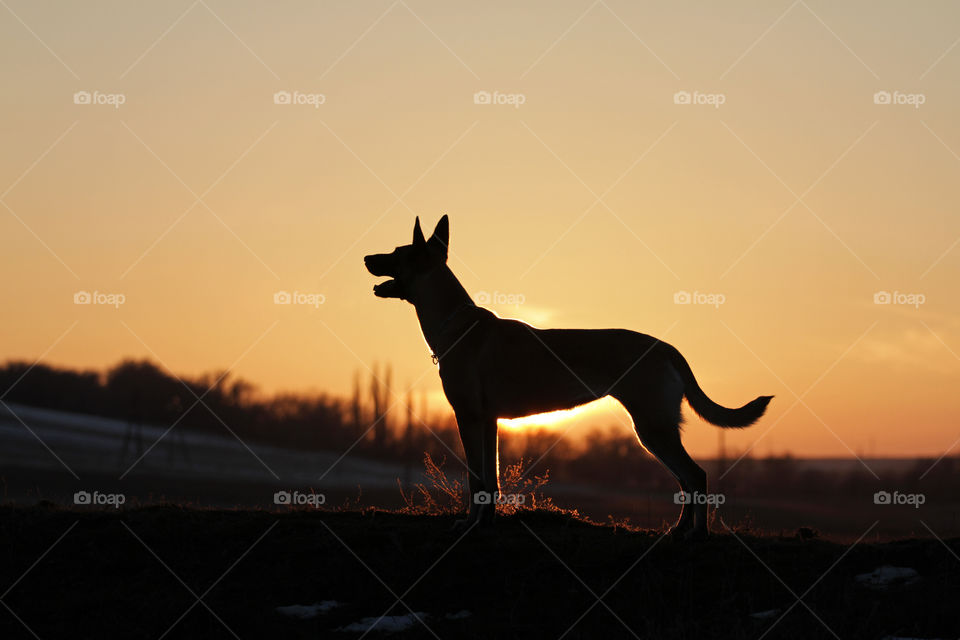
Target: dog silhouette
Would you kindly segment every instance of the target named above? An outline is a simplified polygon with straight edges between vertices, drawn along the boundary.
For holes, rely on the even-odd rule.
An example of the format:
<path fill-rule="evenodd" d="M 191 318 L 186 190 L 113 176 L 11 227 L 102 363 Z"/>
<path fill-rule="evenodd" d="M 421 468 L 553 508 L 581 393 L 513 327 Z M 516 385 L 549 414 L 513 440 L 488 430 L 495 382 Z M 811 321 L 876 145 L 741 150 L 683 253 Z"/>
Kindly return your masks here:
<path fill-rule="evenodd" d="M 700 388 L 687 361 L 676 348 L 653 337 L 626 329 L 539 329 L 514 319 L 503 319 L 474 302 L 448 266 L 449 220 L 444 214 L 429 239 L 425 238 L 417 217 L 411 244 L 400 246 L 389 253 L 365 256 L 365 266 L 372 275 L 390 278 L 373 287 L 376 297 L 402 299 L 414 305 L 424 337 L 438 363 L 443 390 L 455 414 L 468 468 L 471 499 L 467 520 L 458 521 L 456 529 L 491 523 L 499 495 L 498 462 L 498 418 L 514 418 L 572 408 L 608 395 L 620 401 L 631 417 L 641 444 L 671 472 L 682 490 L 681 514 L 671 533 L 687 538 L 707 536 L 707 476 L 683 448 L 680 436 L 681 404 L 684 397 L 701 418 L 721 428 L 749 427 L 763 415 L 772 396 L 761 396 L 735 410 L 714 403 Z"/>

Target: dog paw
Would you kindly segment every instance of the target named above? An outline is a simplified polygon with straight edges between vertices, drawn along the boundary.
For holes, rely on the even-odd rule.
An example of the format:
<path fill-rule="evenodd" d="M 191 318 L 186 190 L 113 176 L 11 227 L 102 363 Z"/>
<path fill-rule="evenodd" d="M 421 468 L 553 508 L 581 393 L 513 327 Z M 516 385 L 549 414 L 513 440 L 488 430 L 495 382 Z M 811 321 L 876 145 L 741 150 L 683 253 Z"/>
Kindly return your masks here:
<path fill-rule="evenodd" d="M 675 525 L 668 530 L 667 534 L 673 541 L 684 541 L 693 539 L 692 536 L 694 535 L 695 529 L 692 525 Z"/>
<path fill-rule="evenodd" d="M 669 533 L 673 540 L 682 541 L 703 541 L 708 539 L 709 533 L 705 528 L 693 527 L 680 530 L 675 527 L 669 531 Z"/>
<path fill-rule="evenodd" d="M 687 540 L 698 541 L 706 541 L 709 537 L 709 531 L 705 528 L 697 528 L 690 531 L 687 535 Z"/>
<path fill-rule="evenodd" d="M 674 525 L 667 530 L 667 535 L 674 539 L 681 539 L 693 528 L 690 526 Z"/>
<path fill-rule="evenodd" d="M 450 530 L 451 533 L 459 534 L 463 533 L 469 529 L 472 523 L 469 519 L 457 519 L 454 523 Z"/>

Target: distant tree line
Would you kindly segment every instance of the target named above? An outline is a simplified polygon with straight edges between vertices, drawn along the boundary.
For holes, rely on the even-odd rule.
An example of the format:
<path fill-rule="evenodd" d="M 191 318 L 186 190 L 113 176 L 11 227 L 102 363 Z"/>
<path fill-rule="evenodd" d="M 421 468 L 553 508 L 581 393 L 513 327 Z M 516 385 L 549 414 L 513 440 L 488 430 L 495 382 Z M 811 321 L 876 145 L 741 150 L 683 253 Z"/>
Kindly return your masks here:
<path fill-rule="evenodd" d="M 10 389 L 3 401 L 64 411 L 103 416 L 137 424 L 149 424 L 165 427 L 176 424 L 175 428 L 227 434 L 225 425 L 246 441 L 310 450 L 347 450 L 362 456 L 387 459 L 410 459 L 419 464 L 425 451 L 441 458 L 459 449 L 459 438 L 450 417 L 427 415 L 424 397 L 415 410 L 412 392 L 398 397 L 389 386 L 393 377 L 390 368 L 375 367 L 366 385 L 357 372 L 352 396 L 346 399 L 325 394 L 280 393 L 270 396 L 259 393 L 255 385 L 221 371 L 194 377 L 175 377 L 148 360 L 125 360 L 103 372 L 11 361 L 0 367 L 0 389 Z"/>
<path fill-rule="evenodd" d="M 264 396 L 253 384 L 220 372 L 178 379 L 147 360 L 125 360 L 103 372 L 83 371 L 11 360 L 0 368 L 0 389 L 10 389 L 3 401 L 114 418 L 127 422 L 227 434 L 225 424 L 243 440 L 306 450 L 350 451 L 350 455 L 390 461 L 420 468 L 426 452 L 438 461 L 446 461 L 446 471 L 464 472 L 462 448 L 452 413 L 428 412 L 425 396 L 394 390 L 391 367 L 375 365 L 369 375 L 354 374 L 352 391 L 348 399 L 321 393 L 308 394 L 286 393 Z M 530 474 L 539 475 L 549 470 L 552 481 L 591 482 L 620 489 L 675 490 L 675 480 L 641 447 L 632 431 L 624 428 L 595 429 L 579 439 L 564 437 L 563 432 L 546 429 L 500 429 L 500 460 L 509 462 L 527 458 Z M 821 495 L 837 492 L 861 492 L 887 487 L 908 491 L 954 495 L 960 478 L 960 459 L 953 455 L 940 460 L 917 460 L 914 467 L 895 473 L 884 473 L 880 483 L 864 466 L 844 473 L 810 467 L 787 455 L 757 458 L 732 455 L 728 460 L 699 460 L 709 474 L 712 490 L 727 490 L 752 496 Z"/>

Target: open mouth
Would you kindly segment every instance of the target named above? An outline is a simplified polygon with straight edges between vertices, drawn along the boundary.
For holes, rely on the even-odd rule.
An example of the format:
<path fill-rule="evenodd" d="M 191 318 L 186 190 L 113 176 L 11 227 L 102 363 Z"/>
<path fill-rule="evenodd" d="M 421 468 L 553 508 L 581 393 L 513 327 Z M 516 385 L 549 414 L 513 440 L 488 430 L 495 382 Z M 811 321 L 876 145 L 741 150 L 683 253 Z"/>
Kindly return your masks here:
<path fill-rule="evenodd" d="M 375 295 L 378 297 L 387 298 L 402 298 L 402 288 L 399 282 L 394 279 L 389 279 L 374 286 L 373 290 Z"/>
<path fill-rule="evenodd" d="M 396 275 L 391 256 L 383 254 L 365 256 L 364 261 L 367 270 L 374 276 L 391 278 L 377 284 L 373 288 L 374 293 L 377 297 L 386 298 L 403 298 L 403 287 L 397 280 L 392 277 Z"/>
<path fill-rule="evenodd" d="M 397 285 L 397 281 L 393 279 L 389 279 L 373 286 L 373 290 L 376 296 L 385 297 L 385 294 L 389 293 L 391 289 Z"/>

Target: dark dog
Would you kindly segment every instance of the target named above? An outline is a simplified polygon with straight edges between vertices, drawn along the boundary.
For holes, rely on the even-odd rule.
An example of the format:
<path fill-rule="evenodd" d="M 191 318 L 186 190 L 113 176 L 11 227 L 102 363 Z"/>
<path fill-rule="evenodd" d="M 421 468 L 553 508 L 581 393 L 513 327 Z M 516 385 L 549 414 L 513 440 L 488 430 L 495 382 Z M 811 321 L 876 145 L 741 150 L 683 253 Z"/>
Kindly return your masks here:
<path fill-rule="evenodd" d="M 623 329 L 586 330 L 538 329 L 516 320 L 503 319 L 475 304 L 447 265 L 449 221 L 444 215 L 430 239 L 426 241 L 417 218 L 411 244 L 398 247 L 390 253 L 365 256 L 365 265 L 372 275 L 392 278 L 373 287 L 376 296 L 406 300 L 414 305 L 424 337 L 438 361 L 443 390 L 455 413 L 470 475 L 471 502 L 468 519 L 458 526 L 491 522 L 499 496 L 497 432 L 497 418 L 513 418 L 578 406 L 608 395 L 617 399 L 630 414 L 642 445 L 673 473 L 687 498 L 673 532 L 690 537 L 707 535 L 706 473 L 689 457 L 680 440 L 681 404 L 683 397 L 704 420 L 724 428 L 749 426 L 762 416 L 772 396 L 762 396 L 735 410 L 720 406 L 704 395 L 684 357 L 673 347 L 650 336 Z"/>

